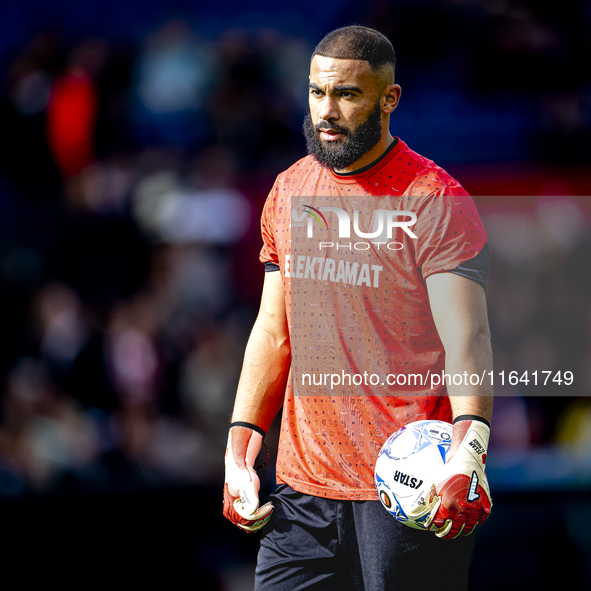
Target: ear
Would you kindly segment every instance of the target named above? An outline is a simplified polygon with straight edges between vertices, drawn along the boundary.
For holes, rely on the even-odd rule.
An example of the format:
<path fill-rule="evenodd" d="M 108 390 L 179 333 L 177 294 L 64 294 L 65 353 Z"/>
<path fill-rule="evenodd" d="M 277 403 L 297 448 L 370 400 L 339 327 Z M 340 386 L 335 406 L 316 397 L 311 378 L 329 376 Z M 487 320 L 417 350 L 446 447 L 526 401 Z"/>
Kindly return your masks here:
<path fill-rule="evenodd" d="M 393 112 L 397 106 L 401 95 L 401 88 L 398 84 L 393 84 L 387 86 L 383 91 L 381 100 L 382 104 L 382 111 L 387 114 L 389 114 Z"/>

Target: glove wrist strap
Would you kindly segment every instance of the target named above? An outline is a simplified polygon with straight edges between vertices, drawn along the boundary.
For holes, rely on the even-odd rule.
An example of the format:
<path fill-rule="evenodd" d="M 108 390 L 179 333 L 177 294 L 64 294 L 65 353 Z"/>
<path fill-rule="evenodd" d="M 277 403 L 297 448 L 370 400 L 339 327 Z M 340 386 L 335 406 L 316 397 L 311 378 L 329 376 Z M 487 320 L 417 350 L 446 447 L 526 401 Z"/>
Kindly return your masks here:
<path fill-rule="evenodd" d="M 243 427 L 248 428 L 257 432 L 264 438 L 266 434 L 264 430 L 263 430 L 259 427 L 251 423 L 247 422 L 239 421 L 231 422 L 230 429 L 234 427 Z"/>
<path fill-rule="evenodd" d="M 484 423 L 490 430 L 490 425 L 489 421 L 477 415 L 471 415 L 467 414 L 465 415 L 461 415 L 457 417 L 453 420 L 453 422 L 454 426 L 457 422 L 468 420 L 469 421 L 478 421 Z"/>

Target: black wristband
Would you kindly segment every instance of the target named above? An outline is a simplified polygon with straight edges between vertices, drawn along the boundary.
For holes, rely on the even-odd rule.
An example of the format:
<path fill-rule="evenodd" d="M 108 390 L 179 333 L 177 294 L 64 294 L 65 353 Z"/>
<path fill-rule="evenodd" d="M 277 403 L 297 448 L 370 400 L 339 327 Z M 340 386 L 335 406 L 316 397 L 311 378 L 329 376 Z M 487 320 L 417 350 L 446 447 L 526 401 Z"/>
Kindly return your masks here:
<path fill-rule="evenodd" d="M 467 420 L 484 422 L 490 430 L 490 425 L 489 421 L 488 421 L 482 417 L 475 415 L 460 415 L 453 420 L 453 424 L 460 421 Z"/>
<path fill-rule="evenodd" d="M 245 427 L 253 430 L 257 432 L 262 435 L 263 439 L 264 438 L 266 434 L 264 430 L 263 430 L 259 427 L 253 424 L 246 422 L 241 421 L 237 421 L 232 423 L 231 422 L 230 428 L 235 427 Z"/>

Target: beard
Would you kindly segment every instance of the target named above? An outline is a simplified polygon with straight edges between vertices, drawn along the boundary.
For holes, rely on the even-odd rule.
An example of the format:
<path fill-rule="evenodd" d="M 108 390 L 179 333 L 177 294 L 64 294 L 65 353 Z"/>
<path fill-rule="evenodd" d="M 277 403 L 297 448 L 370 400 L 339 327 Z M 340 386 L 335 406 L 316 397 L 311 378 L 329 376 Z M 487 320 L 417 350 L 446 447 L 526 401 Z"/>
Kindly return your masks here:
<path fill-rule="evenodd" d="M 328 123 L 321 120 L 315 126 L 312 122 L 309 109 L 304 119 L 303 128 L 308 154 L 313 155 L 322 166 L 339 170 L 350 166 L 375 146 L 381 138 L 382 130 L 380 102 L 377 102 L 375 107 L 364 122 L 353 132 L 346 127 L 340 126 L 334 123 Z M 325 128 L 329 127 L 344 134 L 343 140 L 325 141 L 320 139 L 319 132 L 320 127 Z"/>

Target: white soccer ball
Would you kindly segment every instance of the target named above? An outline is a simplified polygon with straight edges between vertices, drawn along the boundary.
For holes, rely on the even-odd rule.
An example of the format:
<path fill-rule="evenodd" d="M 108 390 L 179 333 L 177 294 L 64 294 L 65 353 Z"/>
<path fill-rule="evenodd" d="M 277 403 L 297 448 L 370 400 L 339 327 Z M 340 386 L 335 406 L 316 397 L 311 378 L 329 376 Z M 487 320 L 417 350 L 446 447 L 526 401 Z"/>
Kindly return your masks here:
<path fill-rule="evenodd" d="M 385 508 L 394 518 L 408 526 L 421 530 L 428 530 L 440 501 L 433 493 L 434 479 L 445 463 L 446 455 L 449 449 L 453 428 L 451 424 L 435 420 L 423 420 L 413 422 L 403 427 L 389 437 L 379 453 L 375 469 L 375 483 L 380 500 Z"/>

